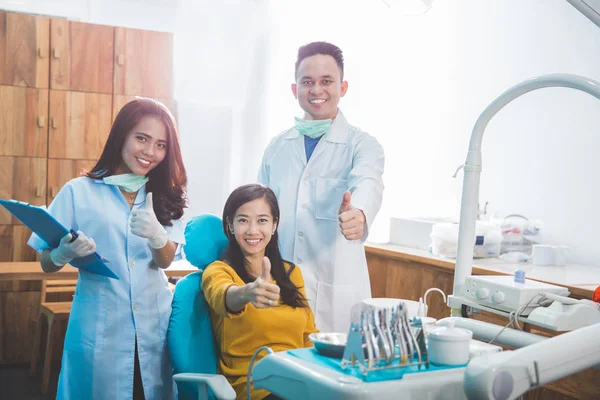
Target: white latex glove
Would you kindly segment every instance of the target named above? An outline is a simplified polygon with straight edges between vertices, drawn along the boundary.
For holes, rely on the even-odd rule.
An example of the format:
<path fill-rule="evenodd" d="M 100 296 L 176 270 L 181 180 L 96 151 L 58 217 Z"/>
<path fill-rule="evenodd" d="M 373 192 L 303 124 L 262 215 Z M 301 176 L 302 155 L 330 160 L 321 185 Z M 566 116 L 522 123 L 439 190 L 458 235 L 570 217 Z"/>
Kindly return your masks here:
<path fill-rule="evenodd" d="M 70 262 L 75 258 L 83 257 L 92 254 L 96 251 L 96 245 L 93 239 L 86 237 L 84 233 L 80 231 L 77 231 L 78 237 L 71 242 L 72 238 L 71 232 L 64 236 L 61 240 L 58 247 L 54 249 L 50 252 L 50 258 L 53 263 L 58 266 L 62 266 Z"/>
<path fill-rule="evenodd" d="M 143 238 L 147 238 L 151 247 L 155 249 L 159 249 L 163 247 L 167 244 L 168 240 L 167 232 L 157 219 L 153 209 L 153 203 L 152 194 L 151 192 L 147 194 L 145 208 L 132 211 L 132 217 L 130 223 L 132 233 Z"/>

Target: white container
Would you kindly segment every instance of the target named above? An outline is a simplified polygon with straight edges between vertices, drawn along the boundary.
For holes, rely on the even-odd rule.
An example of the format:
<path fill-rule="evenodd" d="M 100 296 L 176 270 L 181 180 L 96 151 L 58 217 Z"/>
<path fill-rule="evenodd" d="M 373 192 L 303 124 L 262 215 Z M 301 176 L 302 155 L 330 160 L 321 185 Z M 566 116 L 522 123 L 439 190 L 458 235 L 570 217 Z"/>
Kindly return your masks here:
<path fill-rule="evenodd" d="M 533 245 L 532 252 L 532 256 L 533 264 L 543 266 L 559 265 L 560 266 L 566 264 L 567 252 L 567 246 L 561 246 L 541 245 L 537 244 Z"/>
<path fill-rule="evenodd" d="M 448 321 L 445 326 L 440 326 L 428 331 L 427 338 L 427 348 L 429 360 L 432 364 L 441 365 L 456 366 L 466 364 L 469 360 L 469 353 L 470 343 L 473 335 L 471 331 L 464 329 L 454 327 L 454 321 Z"/>
<path fill-rule="evenodd" d="M 501 228 L 487 221 L 476 221 L 476 237 L 473 256 L 476 258 L 486 258 L 499 257 L 501 248 L 502 238 L 502 233 Z M 433 226 L 431 235 L 432 243 L 432 253 L 435 255 L 456 258 L 457 254 L 459 225 L 451 223 L 440 223 Z"/>
<path fill-rule="evenodd" d="M 428 250 L 431 244 L 431 240 L 432 226 L 437 223 L 444 222 L 451 222 L 451 219 L 447 218 L 426 217 L 410 218 L 392 217 L 390 220 L 390 243 L 407 247 Z"/>

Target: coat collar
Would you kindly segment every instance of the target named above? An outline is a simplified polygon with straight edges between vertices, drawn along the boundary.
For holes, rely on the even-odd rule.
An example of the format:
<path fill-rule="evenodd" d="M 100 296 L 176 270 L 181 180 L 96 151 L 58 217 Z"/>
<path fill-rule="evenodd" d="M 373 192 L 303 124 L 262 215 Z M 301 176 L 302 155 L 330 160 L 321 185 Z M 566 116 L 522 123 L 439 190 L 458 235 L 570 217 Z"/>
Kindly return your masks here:
<path fill-rule="evenodd" d="M 350 126 L 342 113 L 341 109 L 338 109 L 338 113 L 336 117 L 331 125 L 330 129 L 323 135 L 323 139 L 329 142 L 346 144 L 348 139 L 348 134 Z M 292 140 L 301 138 L 302 136 L 295 128 L 291 128 L 285 136 L 285 140 Z"/>

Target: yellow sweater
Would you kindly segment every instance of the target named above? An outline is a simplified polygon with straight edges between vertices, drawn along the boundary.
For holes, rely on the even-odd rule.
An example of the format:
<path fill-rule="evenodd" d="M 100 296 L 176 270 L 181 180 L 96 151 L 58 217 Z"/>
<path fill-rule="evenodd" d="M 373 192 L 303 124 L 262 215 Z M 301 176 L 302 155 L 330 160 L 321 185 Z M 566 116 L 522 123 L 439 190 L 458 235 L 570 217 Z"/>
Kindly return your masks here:
<path fill-rule="evenodd" d="M 261 346 L 269 346 L 274 352 L 312 346 L 307 335 L 317 331 L 312 310 L 308 308 L 295 308 L 282 304 L 264 309 L 258 309 L 248 302 L 239 313 L 230 313 L 225 308 L 225 295 L 228 288 L 233 285 L 241 286 L 246 285 L 232 267 L 221 261 L 216 261 L 207 267 L 202 276 L 202 288 L 210 308 L 210 315 L 217 348 L 219 349 L 219 373 L 224 375 L 237 393 L 237 399 L 245 399 L 247 375 L 250 360 L 254 352 Z M 297 266 L 291 273 L 290 279 L 305 296 L 303 275 Z M 263 390 L 252 390 L 251 400 L 263 399 L 270 393 Z M 267 354 L 262 352 L 255 358 L 255 363 Z"/>

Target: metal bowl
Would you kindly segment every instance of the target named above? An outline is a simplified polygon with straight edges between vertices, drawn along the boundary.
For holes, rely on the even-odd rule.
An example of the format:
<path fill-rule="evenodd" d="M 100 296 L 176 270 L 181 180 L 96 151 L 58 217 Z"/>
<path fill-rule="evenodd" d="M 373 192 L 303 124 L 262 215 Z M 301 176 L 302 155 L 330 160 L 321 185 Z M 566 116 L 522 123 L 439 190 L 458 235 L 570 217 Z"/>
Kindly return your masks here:
<path fill-rule="evenodd" d="M 316 351 L 320 354 L 324 356 L 336 358 L 342 358 L 344 353 L 345 347 L 347 340 L 347 333 L 320 333 L 313 333 L 309 335 L 309 340 L 311 340 L 314 345 Z"/>

